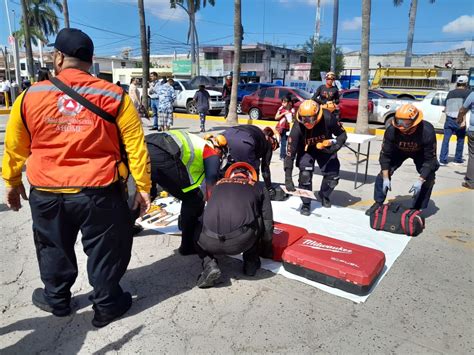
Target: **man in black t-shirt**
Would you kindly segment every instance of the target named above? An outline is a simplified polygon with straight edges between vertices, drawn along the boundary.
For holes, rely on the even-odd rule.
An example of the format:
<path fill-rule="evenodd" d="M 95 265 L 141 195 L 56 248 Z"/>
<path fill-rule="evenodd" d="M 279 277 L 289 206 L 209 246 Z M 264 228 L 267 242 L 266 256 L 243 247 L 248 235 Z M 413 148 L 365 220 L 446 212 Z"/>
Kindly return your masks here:
<path fill-rule="evenodd" d="M 335 111 L 337 107 L 335 106 L 339 104 L 339 92 L 338 88 L 334 85 L 334 81 L 336 77 L 333 72 L 328 72 L 325 77 L 327 83 L 318 87 L 312 98 L 315 101 L 331 112 Z"/>

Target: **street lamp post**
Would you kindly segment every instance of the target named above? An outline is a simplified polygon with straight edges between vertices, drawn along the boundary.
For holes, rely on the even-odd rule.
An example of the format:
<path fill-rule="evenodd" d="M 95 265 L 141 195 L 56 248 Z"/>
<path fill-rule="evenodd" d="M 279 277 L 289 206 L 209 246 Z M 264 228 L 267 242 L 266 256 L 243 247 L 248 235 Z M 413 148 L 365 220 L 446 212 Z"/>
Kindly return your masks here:
<path fill-rule="evenodd" d="M 12 51 L 14 57 L 15 77 L 18 84 L 20 82 L 19 61 L 19 55 L 18 42 L 16 38 L 13 35 L 10 18 L 8 4 L 8 0 L 5 0 L 6 14 L 7 19 L 9 28 L 10 38 L 11 40 L 13 37 L 13 41 L 11 41 Z"/>

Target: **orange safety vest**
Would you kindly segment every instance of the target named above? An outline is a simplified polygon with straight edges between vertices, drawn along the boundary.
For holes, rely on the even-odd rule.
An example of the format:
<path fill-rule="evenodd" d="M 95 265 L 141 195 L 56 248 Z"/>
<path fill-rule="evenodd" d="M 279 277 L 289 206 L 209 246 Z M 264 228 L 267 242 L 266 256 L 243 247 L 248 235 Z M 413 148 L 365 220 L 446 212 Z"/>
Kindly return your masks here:
<path fill-rule="evenodd" d="M 23 121 L 31 135 L 31 154 L 28 159 L 26 173 L 30 184 L 35 187 L 52 188 L 106 187 L 116 180 L 118 163 L 121 160 L 118 129 L 116 124 L 108 122 L 90 111 L 59 90 L 49 81 L 41 81 L 30 87 L 24 95 L 21 110 Z M 65 69 L 58 75 L 58 79 L 71 87 L 90 101 L 115 117 L 119 111 L 124 91 L 118 86 L 97 78 L 85 72 L 75 69 Z"/>

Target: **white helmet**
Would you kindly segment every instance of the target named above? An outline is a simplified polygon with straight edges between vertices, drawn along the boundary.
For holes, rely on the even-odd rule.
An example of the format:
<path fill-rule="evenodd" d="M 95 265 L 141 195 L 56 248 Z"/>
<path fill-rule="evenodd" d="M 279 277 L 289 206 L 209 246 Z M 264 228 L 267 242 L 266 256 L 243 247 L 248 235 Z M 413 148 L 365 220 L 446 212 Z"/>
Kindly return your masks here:
<path fill-rule="evenodd" d="M 458 77 L 456 82 L 458 83 L 456 84 L 464 85 L 468 83 L 468 77 L 466 75 L 462 75 Z"/>

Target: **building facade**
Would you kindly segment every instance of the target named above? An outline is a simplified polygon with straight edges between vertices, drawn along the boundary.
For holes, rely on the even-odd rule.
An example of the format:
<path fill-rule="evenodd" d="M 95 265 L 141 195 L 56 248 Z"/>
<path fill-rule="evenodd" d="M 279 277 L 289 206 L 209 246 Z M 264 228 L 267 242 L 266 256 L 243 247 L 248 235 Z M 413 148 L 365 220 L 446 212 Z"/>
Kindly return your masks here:
<path fill-rule="evenodd" d="M 258 44 L 243 45 L 241 55 L 241 78 L 248 81 L 271 82 L 276 79 L 283 79 L 285 72 L 289 72 L 293 65 L 303 63 L 307 63 L 309 60 L 302 52 L 286 48 L 257 43 Z M 229 74 L 233 71 L 234 55 L 234 46 L 211 46 L 201 48 L 205 60 L 217 60 L 221 59 L 223 62 L 223 70 L 225 75 Z"/>

